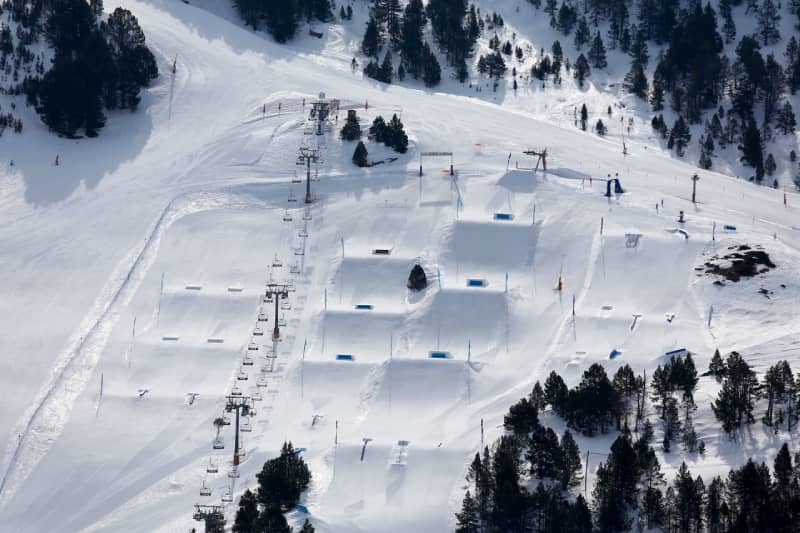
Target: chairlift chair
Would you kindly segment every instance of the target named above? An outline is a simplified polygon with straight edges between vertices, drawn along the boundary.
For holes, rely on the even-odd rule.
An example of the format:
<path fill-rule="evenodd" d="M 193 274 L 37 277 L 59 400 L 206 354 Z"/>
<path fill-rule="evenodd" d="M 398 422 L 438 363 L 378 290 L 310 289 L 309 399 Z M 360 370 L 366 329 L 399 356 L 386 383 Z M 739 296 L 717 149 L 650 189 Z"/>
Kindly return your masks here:
<path fill-rule="evenodd" d="M 289 209 L 286 209 L 283 215 L 282 220 L 285 222 L 291 222 L 293 219 L 291 215 L 288 210 Z"/>
<path fill-rule="evenodd" d="M 302 178 L 299 176 L 298 175 L 296 171 L 293 174 L 292 179 L 292 183 L 300 183 L 302 182 Z"/>
<path fill-rule="evenodd" d="M 273 297 L 271 294 L 267 294 L 262 298 L 263 303 L 273 303 Z"/>
<path fill-rule="evenodd" d="M 309 221 L 312 220 L 312 216 L 310 210 L 306 210 L 303 215 L 302 219 L 305 221 Z"/>
<path fill-rule="evenodd" d="M 211 496 L 212 494 L 211 488 L 207 487 L 204 479 L 203 481 L 200 490 L 200 496 L 203 497 Z"/>
<path fill-rule="evenodd" d="M 281 327 L 285 327 L 286 325 L 286 321 L 285 316 L 282 312 L 279 319 L 279 326 Z"/>
<path fill-rule="evenodd" d="M 245 381 L 248 380 L 248 375 L 245 369 L 241 367 L 237 375 L 237 380 L 241 381 Z"/>
<path fill-rule="evenodd" d="M 243 432 L 252 432 L 252 427 L 249 421 L 244 421 L 240 426 L 240 431 Z"/>
<path fill-rule="evenodd" d="M 268 316 L 267 314 L 263 312 L 259 312 L 258 319 L 259 322 L 267 322 L 268 320 Z M 256 330 L 261 328 L 257 326 Z M 263 335 L 263 330 L 261 334 Z"/>
<path fill-rule="evenodd" d="M 258 351 L 259 348 L 257 343 L 251 341 L 248 345 L 248 350 L 251 351 Z"/>
<path fill-rule="evenodd" d="M 297 202 L 297 198 L 294 194 L 290 189 L 287 201 L 291 203 Z"/>
<path fill-rule="evenodd" d="M 298 256 L 303 256 L 304 254 L 304 248 L 300 247 L 296 248 L 294 248 L 294 254 Z"/>
<path fill-rule="evenodd" d="M 299 264 L 295 263 L 290 268 L 290 273 L 293 274 L 300 274 L 301 272 L 301 270 Z"/>
<path fill-rule="evenodd" d="M 232 389 L 231 390 L 231 396 L 242 396 L 242 392 L 238 385 L 234 385 Z"/>
<path fill-rule="evenodd" d="M 257 387 L 262 388 L 263 388 L 267 387 L 268 383 L 266 376 L 261 375 L 257 380 Z"/>
<path fill-rule="evenodd" d="M 288 299 L 281 302 L 280 307 L 283 310 L 287 310 L 291 309 L 291 303 Z"/>
<path fill-rule="evenodd" d="M 229 503 L 233 502 L 233 498 L 232 491 L 230 487 L 228 487 L 221 497 L 221 501 L 224 503 Z"/>
<path fill-rule="evenodd" d="M 245 366 L 253 366 L 254 364 L 253 358 L 251 357 L 247 354 L 246 353 L 243 357 L 242 365 Z"/>
<path fill-rule="evenodd" d="M 274 259 L 272 263 L 272 266 L 276 268 L 282 267 L 282 263 L 278 256 L 276 252 Z"/>
<path fill-rule="evenodd" d="M 233 479 L 235 478 L 239 478 L 240 474 L 237 466 L 235 466 L 230 470 L 228 472 L 228 477 Z M 241 452 L 240 455 L 241 457 Z"/>
<path fill-rule="evenodd" d="M 218 473 L 218 466 L 217 462 L 214 461 L 213 458 L 209 458 L 209 463 L 206 468 L 207 473 Z"/>
<path fill-rule="evenodd" d="M 213 449 L 218 450 L 224 449 L 224 440 L 222 436 L 216 436 L 213 442 Z"/>
<path fill-rule="evenodd" d="M 262 401 L 263 398 L 259 389 L 259 385 L 258 387 L 253 388 L 250 393 L 250 397 L 255 401 Z"/>
<path fill-rule="evenodd" d="M 263 329 L 258 325 L 257 324 L 254 328 L 253 332 L 253 336 L 263 336 Z"/>

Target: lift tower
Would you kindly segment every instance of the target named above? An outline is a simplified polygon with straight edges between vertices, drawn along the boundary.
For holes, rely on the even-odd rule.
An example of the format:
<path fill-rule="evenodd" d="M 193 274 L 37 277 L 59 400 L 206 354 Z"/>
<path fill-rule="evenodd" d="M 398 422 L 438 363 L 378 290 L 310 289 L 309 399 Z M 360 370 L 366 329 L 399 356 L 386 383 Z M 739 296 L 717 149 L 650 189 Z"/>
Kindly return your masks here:
<path fill-rule="evenodd" d="M 319 148 L 312 148 L 305 146 L 301 146 L 298 157 L 298 165 L 302 165 L 305 164 L 307 173 L 306 178 L 306 190 L 305 203 L 308 204 L 312 203 L 313 199 L 311 195 L 311 174 L 310 170 L 312 161 L 315 164 L 321 161 L 321 154 Z"/>
<path fill-rule="evenodd" d="M 236 411 L 235 424 L 235 438 L 233 462 L 234 468 L 238 466 L 240 461 L 239 448 L 240 413 L 245 416 L 249 414 L 251 402 L 250 396 L 228 395 L 226 398 L 226 405 L 225 410 L 230 413 L 231 412 Z"/>
<path fill-rule="evenodd" d="M 294 292 L 296 288 L 291 284 L 282 284 L 271 282 L 269 282 L 266 287 L 265 296 L 274 298 L 275 312 L 275 317 L 273 333 L 273 341 L 276 341 L 280 339 L 279 319 L 279 298 L 288 298 L 289 293 Z"/>

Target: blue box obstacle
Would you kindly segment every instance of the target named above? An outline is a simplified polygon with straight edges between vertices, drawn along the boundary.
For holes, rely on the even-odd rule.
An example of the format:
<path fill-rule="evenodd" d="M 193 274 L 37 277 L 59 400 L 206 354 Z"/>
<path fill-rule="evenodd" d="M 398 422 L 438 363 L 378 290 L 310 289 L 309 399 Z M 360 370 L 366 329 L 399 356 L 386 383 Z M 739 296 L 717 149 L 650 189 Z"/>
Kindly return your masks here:
<path fill-rule="evenodd" d="M 339 361 L 352 361 L 354 360 L 354 356 L 350 354 L 337 354 L 336 356 L 336 360 Z"/>
<path fill-rule="evenodd" d="M 666 357 L 684 357 L 689 353 L 687 349 L 683 348 L 679 349 L 678 349 L 667 352 L 665 354 Z"/>
<path fill-rule="evenodd" d="M 514 219 L 513 214 L 507 213 L 496 213 L 494 214 L 494 218 L 495 220 L 506 221 L 510 221 Z"/>
<path fill-rule="evenodd" d="M 735 231 L 737 230 L 736 226 L 728 225 L 724 225 L 723 227 L 725 231 Z"/>
<path fill-rule="evenodd" d="M 452 357 L 451 356 L 449 352 L 439 351 L 432 351 L 429 353 L 429 357 L 433 359 L 449 359 Z"/>
<path fill-rule="evenodd" d="M 486 285 L 486 280 L 481 278 L 468 278 L 467 281 L 467 287 L 485 287 Z"/>
<path fill-rule="evenodd" d="M 356 310 L 371 310 L 373 309 L 373 305 L 369 304 L 357 304 L 355 307 Z"/>
<path fill-rule="evenodd" d="M 609 357 L 610 359 L 614 359 L 620 355 L 622 354 L 622 352 L 616 349 L 613 349 L 610 353 Z"/>
<path fill-rule="evenodd" d="M 376 248 L 378 249 L 373 249 L 373 254 L 376 255 L 390 255 L 391 251 L 389 249 L 381 248 Z"/>

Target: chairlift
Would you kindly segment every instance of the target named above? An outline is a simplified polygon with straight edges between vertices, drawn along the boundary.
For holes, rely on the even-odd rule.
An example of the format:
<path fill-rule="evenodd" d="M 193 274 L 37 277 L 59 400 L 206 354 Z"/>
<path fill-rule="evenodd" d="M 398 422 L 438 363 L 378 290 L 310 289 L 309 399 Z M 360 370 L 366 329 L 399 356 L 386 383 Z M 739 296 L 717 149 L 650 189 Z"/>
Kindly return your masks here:
<path fill-rule="evenodd" d="M 257 387 L 262 388 L 267 387 L 268 383 L 266 376 L 261 375 L 257 379 Z"/>
<path fill-rule="evenodd" d="M 252 389 L 251 388 L 250 397 L 255 401 L 262 401 L 263 398 L 260 391 L 258 386 Z"/>
<path fill-rule="evenodd" d="M 252 432 L 252 427 L 249 421 L 248 419 L 248 421 L 244 421 L 240 426 L 240 431 L 243 432 Z"/>
<path fill-rule="evenodd" d="M 225 413 L 224 412 L 222 417 L 223 421 L 223 425 L 227 426 L 231 425 L 231 419 L 229 415 Z"/>
<path fill-rule="evenodd" d="M 299 264 L 295 263 L 290 268 L 290 273 L 293 274 L 300 274 L 301 272 L 301 270 Z"/>
<path fill-rule="evenodd" d="M 271 294 L 267 294 L 262 298 L 263 303 L 273 303 L 273 298 Z M 263 321 L 266 321 L 266 316 L 265 314 L 265 320 Z"/>
<path fill-rule="evenodd" d="M 291 222 L 293 219 L 291 215 L 288 210 L 289 209 L 286 209 L 283 215 L 282 220 L 285 222 Z"/>
<path fill-rule="evenodd" d="M 278 323 L 280 327 L 285 327 L 286 325 L 286 321 L 285 316 L 282 312 L 279 319 L 279 323 Z"/>
<path fill-rule="evenodd" d="M 291 203 L 297 202 L 297 198 L 294 194 L 292 190 L 290 190 L 289 193 L 287 201 Z"/>
<path fill-rule="evenodd" d="M 267 314 L 263 312 L 259 312 L 258 317 L 258 321 L 261 322 L 267 322 L 268 320 L 268 316 Z M 257 325 L 256 330 L 260 329 Z M 263 330 L 261 334 L 263 335 Z"/>
<path fill-rule="evenodd" d="M 296 171 L 293 174 L 291 181 L 293 183 L 300 183 L 302 182 L 302 178 L 299 176 L 298 175 Z"/>
<path fill-rule="evenodd" d="M 230 487 L 228 487 L 221 497 L 221 501 L 224 503 L 229 503 L 233 502 L 233 498 L 232 491 Z"/>
<path fill-rule="evenodd" d="M 280 305 L 280 308 L 283 310 L 287 310 L 291 309 L 291 302 L 287 299 L 283 301 L 282 301 Z"/>
<path fill-rule="evenodd" d="M 231 396 L 242 396 L 242 392 L 238 385 L 234 385 L 232 389 L 231 390 Z"/>
<path fill-rule="evenodd" d="M 241 381 L 245 381 L 248 380 L 248 375 L 245 369 L 241 367 L 237 375 L 237 380 Z"/>
<path fill-rule="evenodd" d="M 229 471 L 228 472 L 228 477 L 233 479 L 235 478 L 239 478 L 240 474 L 237 466 L 235 466 Z M 241 452 L 240 455 L 241 457 Z"/>
<path fill-rule="evenodd" d="M 253 336 L 263 336 L 263 330 L 260 326 L 256 325 L 254 328 L 253 332 Z"/>
<path fill-rule="evenodd" d="M 310 210 L 306 210 L 303 215 L 302 219 L 305 221 L 309 221 L 312 220 L 312 216 Z"/>
<path fill-rule="evenodd" d="M 304 248 L 300 247 L 296 248 L 294 248 L 294 254 L 298 256 L 303 256 L 304 254 Z"/>
<path fill-rule="evenodd" d="M 213 442 L 213 449 L 218 450 L 224 449 L 224 440 L 222 436 L 216 436 Z M 210 464 L 209 467 L 210 469 Z"/>
<path fill-rule="evenodd" d="M 272 266 L 276 268 L 282 267 L 282 263 L 278 256 L 276 252 L 274 259 L 272 263 Z"/>
<path fill-rule="evenodd" d="M 257 351 L 259 348 L 257 343 L 251 341 L 248 345 L 248 350 L 251 351 Z"/>
<path fill-rule="evenodd" d="M 206 468 L 207 473 L 218 473 L 218 464 L 210 456 L 209 461 L 209 463 Z"/>
<path fill-rule="evenodd" d="M 251 357 L 247 354 L 246 353 L 243 357 L 242 365 L 245 366 L 253 366 L 254 364 L 253 358 Z"/>
<path fill-rule="evenodd" d="M 212 494 L 211 488 L 207 487 L 204 479 L 203 481 L 200 490 L 200 496 L 203 497 L 211 496 Z"/>
<path fill-rule="evenodd" d="M 298 232 L 298 237 L 302 238 L 306 238 L 309 236 L 307 231 L 305 228 L 301 228 Z"/>

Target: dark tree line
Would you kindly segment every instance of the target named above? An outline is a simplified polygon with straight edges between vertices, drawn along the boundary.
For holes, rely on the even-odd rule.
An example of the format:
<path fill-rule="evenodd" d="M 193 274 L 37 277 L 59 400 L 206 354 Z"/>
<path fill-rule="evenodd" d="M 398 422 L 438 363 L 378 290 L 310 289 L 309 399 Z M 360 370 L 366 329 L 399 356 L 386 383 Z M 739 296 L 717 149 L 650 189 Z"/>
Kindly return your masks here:
<path fill-rule="evenodd" d="M 330 0 L 233 0 L 234 5 L 245 23 L 255 29 L 266 28 L 277 42 L 284 43 L 293 38 L 302 20 L 310 21 L 315 20 L 328 23 L 333 17 Z"/>
<path fill-rule="evenodd" d="M 9 57 L 15 54 L 13 80 L 19 83 L 5 91 L 15 94 L 25 93 L 29 105 L 34 105 L 45 124 L 59 134 L 72 137 L 82 132 L 91 137 L 96 136 L 105 123 L 105 109 L 136 109 L 140 101 L 140 93 L 158 74 L 155 58 L 146 45 L 145 36 L 135 16 L 128 10 L 117 8 L 108 18 L 104 18 L 102 0 L 39 0 L 25 1 L 13 0 L 4 2 L 0 9 L 10 11 L 12 21 L 18 23 L 14 40 L 8 27 L 0 28 L 0 67 L 8 70 Z M 53 50 L 52 66 L 47 70 L 43 55 L 36 56 L 29 50 L 43 37 Z M 25 72 L 24 78 L 20 81 L 19 68 Z M 14 127 L 21 129 L 20 123 Z"/>
<path fill-rule="evenodd" d="M 288 524 L 284 514 L 297 506 L 300 496 L 307 488 L 310 481 L 310 472 L 305 462 L 295 450 L 290 442 L 284 444 L 278 457 L 268 460 L 257 475 L 258 487 L 256 493 L 247 489 L 240 499 L 232 532 L 237 533 L 291 533 L 292 529 Z M 313 533 L 313 527 L 307 519 L 299 533 Z"/>

